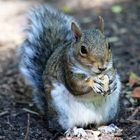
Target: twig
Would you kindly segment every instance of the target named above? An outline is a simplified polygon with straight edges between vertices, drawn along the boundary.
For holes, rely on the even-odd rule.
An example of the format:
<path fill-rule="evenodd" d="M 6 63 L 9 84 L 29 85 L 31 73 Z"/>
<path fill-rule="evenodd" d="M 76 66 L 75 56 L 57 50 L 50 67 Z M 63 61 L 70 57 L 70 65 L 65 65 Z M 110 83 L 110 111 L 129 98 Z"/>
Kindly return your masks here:
<path fill-rule="evenodd" d="M 128 119 L 126 120 L 122 119 L 121 118 L 120 123 L 135 123 L 139 125 L 140 125 L 140 120 L 136 120 Z"/>
<path fill-rule="evenodd" d="M 132 114 L 128 119 L 131 120 L 135 117 L 133 116 L 137 116 L 135 115 L 139 112 L 140 108 L 140 107 L 137 107 Z"/>
<path fill-rule="evenodd" d="M 0 117 L 4 116 L 4 115 L 8 114 L 8 111 L 4 111 L 0 113 Z"/>
<path fill-rule="evenodd" d="M 30 126 L 30 114 L 28 114 L 27 127 L 27 128 L 24 140 L 29 140 L 29 136 Z"/>
<path fill-rule="evenodd" d="M 16 104 L 22 104 L 20 105 L 25 104 L 29 104 L 27 105 L 33 104 L 31 102 L 23 101 L 16 101 Z"/>
<path fill-rule="evenodd" d="M 39 116 L 39 113 L 36 112 L 28 109 L 27 108 L 23 108 L 23 110 L 29 113 L 34 114 Z"/>
<path fill-rule="evenodd" d="M 132 123 L 135 123 L 139 125 L 140 125 L 140 120 L 134 120 L 128 119 L 126 120 Z"/>

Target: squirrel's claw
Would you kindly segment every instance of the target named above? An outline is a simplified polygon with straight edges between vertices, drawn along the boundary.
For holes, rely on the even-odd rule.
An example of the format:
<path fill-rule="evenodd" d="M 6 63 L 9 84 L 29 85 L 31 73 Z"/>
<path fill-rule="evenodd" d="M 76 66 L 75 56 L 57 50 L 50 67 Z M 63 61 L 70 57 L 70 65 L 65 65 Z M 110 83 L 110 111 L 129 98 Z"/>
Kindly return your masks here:
<path fill-rule="evenodd" d="M 117 83 L 116 76 L 115 76 L 110 80 L 109 85 L 109 92 L 107 93 L 112 94 L 115 90 L 116 92 L 117 87 Z"/>
<path fill-rule="evenodd" d="M 99 93 L 103 92 L 103 88 L 102 85 L 98 84 L 99 83 L 94 83 L 93 88 L 95 91 L 95 92 Z"/>
<path fill-rule="evenodd" d="M 79 128 L 76 127 L 72 128 L 71 130 L 71 128 L 66 131 L 65 133 L 66 137 L 75 137 L 73 136 L 82 137 L 86 137 L 87 135 L 87 134 L 83 128 Z"/>
<path fill-rule="evenodd" d="M 105 94 L 104 87 L 103 88 L 104 85 L 102 81 L 102 80 L 97 77 L 96 77 L 92 80 L 94 80 L 93 89 L 96 93 L 103 95 Z"/>
<path fill-rule="evenodd" d="M 115 133 L 119 131 L 123 131 L 116 126 L 117 125 L 111 124 L 107 126 L 102 126 L 98 128 L 99 131 L 103 133 Z"/>

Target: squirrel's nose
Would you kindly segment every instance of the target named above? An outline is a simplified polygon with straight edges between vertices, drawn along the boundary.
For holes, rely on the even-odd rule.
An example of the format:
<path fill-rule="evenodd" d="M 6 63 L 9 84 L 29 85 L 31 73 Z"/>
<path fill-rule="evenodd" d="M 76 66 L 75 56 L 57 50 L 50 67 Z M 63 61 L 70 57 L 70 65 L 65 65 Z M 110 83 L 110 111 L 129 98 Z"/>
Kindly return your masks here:
<path fill-rule="evenodd" d="M 106 70 L 106 68 L 104 67 L 100 67 L 98 68 L 101 72 Z"/>

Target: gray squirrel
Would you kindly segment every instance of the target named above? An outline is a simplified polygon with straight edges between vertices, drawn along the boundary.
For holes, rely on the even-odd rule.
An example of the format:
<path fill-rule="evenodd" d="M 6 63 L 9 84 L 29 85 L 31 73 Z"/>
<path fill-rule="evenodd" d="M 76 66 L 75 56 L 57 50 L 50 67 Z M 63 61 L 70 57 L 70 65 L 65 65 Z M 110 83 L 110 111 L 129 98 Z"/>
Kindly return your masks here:
<path fill-rule="evenodd" d="M 32 8 L 28 14 L 27 20 L 28 22 L 27 28 L 25 29 L 26 35 L 25 39 L 19 49 L 19 66 L 20 70 L 28 84 L 33 88 L 33 100 L 42 114 L 48 115 L 50 110 L 52 109 L 61 127 L 65 130 L 72 129 L 77 126 L 83 127 L 89 124 L 94 124 L 99 125 L 107 123 L 115 117 L 118 111 L 119 98 L 121 87 L 119 76 L 116 70 L 113 66 L 113 59 L 109 43 L 104 34 L 104 25 L 103 18 L 100 17 L 100 25 L 99 29 L 81 30 L 77 22 L 71 17 L 59 11 L 53 9 L 47 5 Z"/>

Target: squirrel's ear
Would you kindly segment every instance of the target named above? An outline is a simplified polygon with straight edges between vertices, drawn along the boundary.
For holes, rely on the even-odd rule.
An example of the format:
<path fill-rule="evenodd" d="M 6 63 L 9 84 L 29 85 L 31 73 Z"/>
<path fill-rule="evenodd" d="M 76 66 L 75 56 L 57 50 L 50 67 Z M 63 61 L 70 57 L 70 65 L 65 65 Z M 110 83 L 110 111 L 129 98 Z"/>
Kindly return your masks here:
<path fill-rule="evenodd" d="M 100 15 L 99 17 L 99 28 L 102 33 L 104 33 L 104 20 Z"/>
<path fill-rule="evenodd" d="M 73 32 L 75 39 L 78 40 L 82 35 L 80 28 L 73 22 L 71 24 L 71 29 Z"/>

